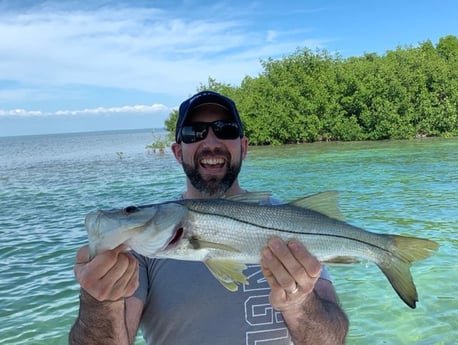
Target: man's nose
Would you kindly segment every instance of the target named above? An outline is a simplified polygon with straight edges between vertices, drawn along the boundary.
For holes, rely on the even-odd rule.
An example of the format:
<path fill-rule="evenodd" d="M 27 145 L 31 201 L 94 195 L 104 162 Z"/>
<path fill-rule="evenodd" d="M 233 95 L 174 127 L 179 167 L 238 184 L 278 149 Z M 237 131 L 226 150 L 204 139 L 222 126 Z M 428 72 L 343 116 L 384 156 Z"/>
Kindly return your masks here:
<path fill-rule="evenodd" d="M 204 144 L 211 147 L 212 146 L 216 146 L 220 145 L 220 140 L 215 134 L 212 128 L 211 127 L 208 129 L 208 133 L 204 141 Z"/>

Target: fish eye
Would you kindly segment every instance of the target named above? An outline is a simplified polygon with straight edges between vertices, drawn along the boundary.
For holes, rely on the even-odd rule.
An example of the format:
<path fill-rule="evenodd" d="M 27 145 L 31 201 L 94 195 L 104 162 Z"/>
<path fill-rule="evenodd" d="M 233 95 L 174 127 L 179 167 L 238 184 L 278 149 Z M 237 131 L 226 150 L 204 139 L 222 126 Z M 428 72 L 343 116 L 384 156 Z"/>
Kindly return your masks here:
<path fill-rule="evenodd" d="M 136 206 L 129 206 L 125 208 L 124 208 L 123 212 L 127 215 L 138 212 L 141 209 Z"/>

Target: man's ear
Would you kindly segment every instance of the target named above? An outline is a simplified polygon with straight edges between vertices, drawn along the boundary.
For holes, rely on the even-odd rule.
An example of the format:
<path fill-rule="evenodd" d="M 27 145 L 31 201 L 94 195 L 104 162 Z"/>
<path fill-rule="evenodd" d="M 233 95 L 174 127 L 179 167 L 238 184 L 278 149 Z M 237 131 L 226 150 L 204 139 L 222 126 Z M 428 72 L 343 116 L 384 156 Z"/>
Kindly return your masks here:
<path fill-rule="evenodd" d="M 249 142 L 248 144 L 248 138 L 244 136 L 241 139 L 242 156 L 241 157 L 242 160 L 245 160 L 247 154 Z"/>
<path fill-rule="evenodd" d="M 176 160 L 181 164 L 183 163 L 182 154 L 181 144 L 175 143 L 173 143 L 171 147 L 171 148 Z"/>

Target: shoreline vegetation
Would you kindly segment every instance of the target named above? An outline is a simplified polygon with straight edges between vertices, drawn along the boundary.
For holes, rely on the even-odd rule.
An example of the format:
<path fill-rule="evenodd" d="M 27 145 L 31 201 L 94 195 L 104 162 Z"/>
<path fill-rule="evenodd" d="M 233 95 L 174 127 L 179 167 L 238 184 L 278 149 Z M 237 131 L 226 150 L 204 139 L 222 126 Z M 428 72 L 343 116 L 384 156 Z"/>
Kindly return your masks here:
<path fill-rule="evenodd" d="M 151 144 L 147 144 L 144 149 L 146 149 L 148 154 L 159 154 L 161 155 L 165 153 L 166 149 L 170 146 L 173 141 L 172 132 L 168 131 L 168 133 L 166 136 L 162 136 L 158 134 L 155 133 L 155 131 L 152 131 L 152 135 L 153 139 Z"/>
<path fill-rule="evenodd" d="M 264 70 L 256 77 L 246 76 L 238 86 L 220 83 L 210 77 L 207 85 L 200 85 L 198 91 L 208 89 L 222 93 L 232 98 L 236 103 L 251 145 L 273 145 L 327 141 L 356 141 L 437 137 L 454 137 L 458 135 L 458 40 L 456 36 L 449 35 L 439 39 L 436 45 L 427 40 L 416 46 L 399 47 L 380 56 L 375 53 L 367 53 L 359 57 L 342 58 L 338 55 L 332 55 L 324 50 L 297 49 L 295 53 L 278 60 L 269 59 L 260 62 Z M 164 123 L 169 133 L 173 133 L 178 113 L 175 109 Z"/>

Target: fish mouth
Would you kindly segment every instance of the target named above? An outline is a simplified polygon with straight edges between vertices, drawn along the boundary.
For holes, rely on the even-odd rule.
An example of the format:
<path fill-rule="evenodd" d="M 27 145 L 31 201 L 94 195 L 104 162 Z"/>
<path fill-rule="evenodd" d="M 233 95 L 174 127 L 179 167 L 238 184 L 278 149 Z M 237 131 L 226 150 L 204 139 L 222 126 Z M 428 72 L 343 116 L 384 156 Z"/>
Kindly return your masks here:
<path fill-rule="evenodd" d="M 184 234 L 184 229 L 181 227 L 176 230 L 174 234 L 171 238 L 165 249 L 169 249 L 172 248 L 177 245 L 177 244 Z"/>

